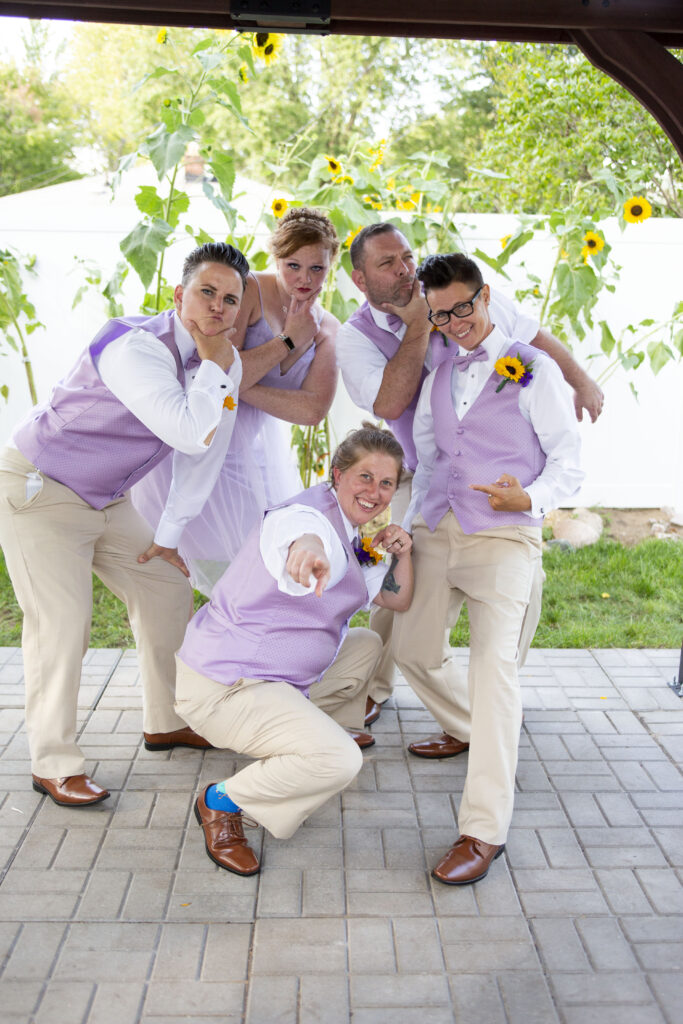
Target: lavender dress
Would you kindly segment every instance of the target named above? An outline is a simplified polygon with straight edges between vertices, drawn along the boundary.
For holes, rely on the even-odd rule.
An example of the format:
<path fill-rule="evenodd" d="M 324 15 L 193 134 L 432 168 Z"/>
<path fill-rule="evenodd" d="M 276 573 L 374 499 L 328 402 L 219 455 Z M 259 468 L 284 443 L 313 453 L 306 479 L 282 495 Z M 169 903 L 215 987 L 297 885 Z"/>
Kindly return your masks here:
<path fill-rule="evenodd" d="M 242 546 L 250 530 L 260 519 L 266 508 L 280 503 L 303 488 L 290 442 L 290 424 L 244 402 L 239 401 L 234 430 L 227 453 L 215 485 L 201 512 L 183 531 L 179 551 L 190 569 L 193 586 L 209 597 L 213 587 Z M 132 502 L 154 529 L 158 525 L 170 487 L 172 471 L 172 458 L 166 458 L 131 490 Z M 279 364 L 272 368 L 258 383 L 291 391 L 300 389 L 313 361 L 316 348 L 312 345 L 285 373 L 281 373 Z M 272 339 L 277 333 L 266 321 L 261 303 L 261 318 L 247 328 L 243 350 L 253 349 Z"/>

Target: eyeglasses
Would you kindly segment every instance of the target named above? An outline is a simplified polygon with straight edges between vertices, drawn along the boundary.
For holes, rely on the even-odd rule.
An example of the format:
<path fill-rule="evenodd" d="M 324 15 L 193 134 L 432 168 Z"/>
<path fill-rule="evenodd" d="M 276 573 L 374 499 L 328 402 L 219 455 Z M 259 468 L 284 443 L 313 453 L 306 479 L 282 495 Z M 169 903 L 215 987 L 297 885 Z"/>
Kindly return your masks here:
<path fill-rule="evenodd" d="M 476 300 L 485 286 L 483 284 L 472 297 L 471 300 L 456 304 L 450 311 L 440 311 L 428 314 L 429 321 L 435 326 L 439 327 L 444 326 L 449 323 L 451 316 L 458 318 L 463 318 L 472 314 L 474 310 L 474 304 Z"/>

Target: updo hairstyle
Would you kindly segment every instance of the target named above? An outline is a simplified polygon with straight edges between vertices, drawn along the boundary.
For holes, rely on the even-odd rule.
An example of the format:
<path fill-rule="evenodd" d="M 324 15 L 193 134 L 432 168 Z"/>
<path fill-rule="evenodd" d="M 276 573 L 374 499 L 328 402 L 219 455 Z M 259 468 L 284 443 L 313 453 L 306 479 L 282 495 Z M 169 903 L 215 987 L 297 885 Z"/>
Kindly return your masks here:
<path fill-rule="evenodd" d="M 328 249 L 331 263 L 339 250 L 339 240 L 335 229 L 329 218 L 319 210 L 305 207 L 293 207 L 288 210 L 277 226 L 270 239 L 270 249 L 275 258 L 283 260 L 302 247 L 310 245 L 321 245 Z"/>
<path fill-rule="evenodd" d="M 366 455 L 377 452 L 390 456 L 396 461 L 398 470 L 397 477 L 397 486 L 400 484 L 404 454 L 402 447 L 393 434 L 388 430 L 380 427 L 376 424 L 369 421 L 363 421 L 362 427 L 350 432 L 338 446 L 332 456 L 330 464 L 330 482 L 334 488 L 334 469 L 344 472 L 349 469 Z"/>

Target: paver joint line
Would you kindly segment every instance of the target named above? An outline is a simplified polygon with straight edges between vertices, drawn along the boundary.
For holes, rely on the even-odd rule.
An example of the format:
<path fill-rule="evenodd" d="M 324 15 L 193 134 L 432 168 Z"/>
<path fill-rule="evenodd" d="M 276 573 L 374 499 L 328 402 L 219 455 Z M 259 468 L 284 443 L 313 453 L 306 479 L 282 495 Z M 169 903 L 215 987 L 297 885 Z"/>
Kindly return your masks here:
<path fill-rule="evenodd" d="M 482 882 L 463 889 L 441 886 L 428 876 L 433 862 L 452 844 L 467 761 L 425 764 L 407 756 L 406 743 L 435 732 L 434 723 L 402 680 L 374 728 L 377 741 L 356 781 L 339 797 L 321 809 L 286 843 L 258 833 L 264 871 L 254 879 L 228 878 L 208 862 L 190 810 L 198 788 L 248 761 L 223 751 L 149 754 L 141 746 L 141 699 L 135 651 L 87 652 L 78 725 L 91 772 L 114 790 L 110 808 L 73 811 L 57 807 L 32 792 L 23 722 L 20 658 L 15 650 L 0 651 L 0 690 L 5 696 L 0 766 L 7 792 L 0 805 L 0 1002 L 9 1021 L 64 1023 L 65 997 L 70 1018 L 88 1024 L 149 1024 L 174 1019 L 270 1024 L 276 1020 L 413 1024 L 414 1019 L 574 1024 L 578 1014 L 674 1022 L 681 978 L 665 955 L 683 934 L 683 782 L 680 767 L 683 708 L 665 687 L 679 652 L 534 650 L 520 680 L 526 712 L 520 747 L 517 801 L 506 851 Z M 458 650 L 454 660 L 464 669 L 468 654 Z"/>

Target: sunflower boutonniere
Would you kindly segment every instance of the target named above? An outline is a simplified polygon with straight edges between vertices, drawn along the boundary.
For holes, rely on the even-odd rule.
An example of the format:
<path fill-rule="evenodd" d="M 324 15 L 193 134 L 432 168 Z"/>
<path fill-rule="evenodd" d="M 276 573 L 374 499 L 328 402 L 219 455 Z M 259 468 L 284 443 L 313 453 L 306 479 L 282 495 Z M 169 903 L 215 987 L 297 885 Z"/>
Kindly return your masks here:
<path fill-rule="evenodd" d="M 496 373 L 500 375 L 503 379 L 496 389 L 496 393 L 500 392 L 506 384 L 511 382 L 520 384 L 523 387 L 527 387 L 533 378 L 533 369 L 534 359 L 525 365 L 518 352 L 517 356 L 507 356 L 499 358 L 496 362 L 494 368 Z"/>

